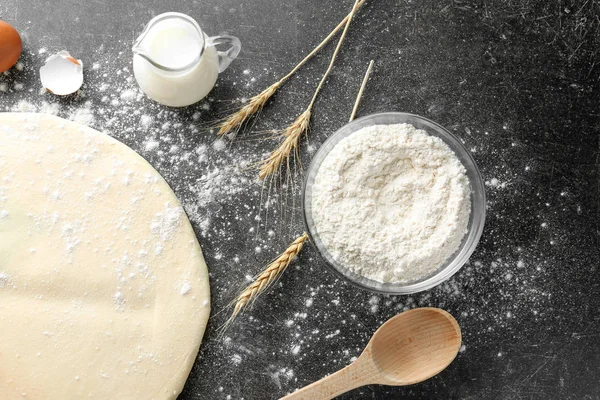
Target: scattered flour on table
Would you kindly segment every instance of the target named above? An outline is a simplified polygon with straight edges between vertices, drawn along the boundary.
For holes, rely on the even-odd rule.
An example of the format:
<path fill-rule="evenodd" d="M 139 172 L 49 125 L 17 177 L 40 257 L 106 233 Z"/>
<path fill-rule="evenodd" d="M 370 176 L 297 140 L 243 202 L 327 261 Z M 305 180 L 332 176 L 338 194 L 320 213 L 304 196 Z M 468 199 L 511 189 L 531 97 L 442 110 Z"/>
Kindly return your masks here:
<path fill-rule="evenodd" d="M 14 112 L 34 112 L 38 111 L 38 107 L 31 103 L 25 100 L 20 100 L 18 103 L 9 109 Z"/>
<path fill-rule="evenodd" d="M 127 89 L 120 93 L 120 99 L 126 101 L 131 101 L 135 100 L 138 94 L 137 95 L 137 91 L 131 89 Z"/>
<path fill-rule="evenodd" d="M 57 104 L 53 103 L 43 103 L 40 107 L 40 112 L 43 113 L 53 115 L 57 115 L 59 112 L 59 108 Z"/>
<path fill-rule="evenodd" d="M 80 124 L 89 126 L 93 125 L 94 117 L 93 113 L 91 109 L 92 103 L 87 101 L 84 106 L 76 109 L 69 115 L 69 119 Z"/>
<path fill-rule="evenodd" d="M 142 115 L 140 118 L 140 123 L 142 126 L 142 127 L 146 128 L 150 127 L 153 121 L 153 119 L 151 116 L 147 115 Z"/>
<path fill-rule="evenodd" d="M 238 365 L 242 362 L 242 358 L 241 355 L 236 353 L 231 356 L 231 360 L 232 364 L 237 365 Z"/>
<path fill-rule="evenodd" d="M 471 209 L 469 184 L 464 166 L 449 147 L 440 139 L 408 124 L 368 126 L 343 139 L 335 146 L 321 164 L 314 183 L 312 204 L 314 221 L 319 236 L 333 257 L 355 273 L 380 282 L 406 282 L 416 280 L 436 270 L 458 249 L 466 232 Z"/>
<path fill-rule="evenodd" d="M 226 143 L 222 139 L 218 139 L 213 142 L 213 149 L 217 151 L 221 151 L 225 149 L 226 147 Z"/>
<path fill-rule="evenodd" d="M 144 147 L 146 151 L 152 151 L 158 149 L 160 144 L 158 141 L 154 140 L 150 140 L 146 142 Z"/>

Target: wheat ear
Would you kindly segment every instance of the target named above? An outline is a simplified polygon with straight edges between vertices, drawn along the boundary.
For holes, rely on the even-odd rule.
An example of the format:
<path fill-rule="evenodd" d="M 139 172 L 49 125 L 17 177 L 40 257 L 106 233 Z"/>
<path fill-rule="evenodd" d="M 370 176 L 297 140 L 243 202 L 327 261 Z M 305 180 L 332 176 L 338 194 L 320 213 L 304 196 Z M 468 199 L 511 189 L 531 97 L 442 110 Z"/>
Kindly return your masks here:
<path fill-rule="evenodd" d="M 310 120 L 311 114 L 311 110 L 307 109 L 289 126 L 285 130 L 282 134 L 283 140 L 277 148 L 262 163 L 259 170 L 259 178 L 264 180 L 267 176 L 274 175 L 281 165 L 286 161 L 289 163 L 290 154 L 297 151 L 301 134 L 307 130 Z"/>
<path fill-rule="evenodd" d="M 270 97 L 274 94 L 281 84 L 282 82 L 280 81 L 270 86 L 257 95 L 251 98 L 243 107 L 233 114 L 231 115 L 218 125 L 219 129 L 217 134 L 223 135 L 229 132 L 234 132 L 250 117 L 261 110 Z"/>
<path fill-rule="evenodd" d="M 345 37 L 351 21 L 355 13 L 360 6 L 360 0 L 355 0 L 354 6 L 348 16 L 348 20 L 332 56 L 328 67 L 321 79 L 306 110 L 288 127 L 282 132 L 283 140 L 279 146 L 262 162 L 259 171 L 259 178 L 264 180 L 268 176 L 275 174 L 284 163 L 289 164 L 289 160 L 292 150 L 297 151 L 300 137 L 308 128 L 313 107 L 318 95 L 329 75 L 332 69 Z"/>
<path fill-rule="evenodd" d="M 252 283 L 238 295 L 234 301 L 235 305 L 232 314 L 225 324 L 224 329 L 231 324 L 236 317 L 280 276 L 301 250 L 305 241 L 308 240 L 308 234 L 305 232 L 300 236 L 280 255 L 266 267 L 264 271 L 260 273 Z"/>
<path fill-rule="evenodd" d="M 345 27 L 352 16 L 352 12 L 347 15 L 325 39 L 306 56 L 287 74 L 278 81 L 257 95 L 251 98 L 248 103 L 225 119 L 217 125 L 219 135 L 223 135 L 230 132 L 234 132 L 240 128 L 242 124 L 255 114 L 262 109 L 268 100 L 287 79 L 288 79 L 329 42 L 334 35 L 343 27 Z M 366 0 L 359 0 L 358 7 L 362 6 Z"/>

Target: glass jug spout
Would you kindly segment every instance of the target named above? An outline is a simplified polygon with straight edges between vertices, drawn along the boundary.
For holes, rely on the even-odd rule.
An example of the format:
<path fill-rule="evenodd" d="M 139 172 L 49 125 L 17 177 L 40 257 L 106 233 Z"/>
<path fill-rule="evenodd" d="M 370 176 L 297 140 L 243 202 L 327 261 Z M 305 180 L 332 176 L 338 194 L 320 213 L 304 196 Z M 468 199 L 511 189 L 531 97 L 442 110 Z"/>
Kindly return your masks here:
<path fill-rule="evenodd" d="M 146 52 L 142 46 L 142 42 L 143 38 L 141 35 L 136 41 L 132 47 L 132 51 L 134 55 L 137 55 L 143 58 L 152 64 L 155 64 L 153 60 L 151 58 L 148 52 Z"/>
<path fill-rule="evenodd" d="M 149 31 L 154 25 L 154 18 L 146 25 L 142 33 L 138 37 L 135 41 L 132 47 L 132 51 L 134 55 L 137 55 L 143 58 L 147 61 L 154 65 L 155 63 L 150 56 L 150 54 L 143 48 L 144 40 L 147 36 Z"/>

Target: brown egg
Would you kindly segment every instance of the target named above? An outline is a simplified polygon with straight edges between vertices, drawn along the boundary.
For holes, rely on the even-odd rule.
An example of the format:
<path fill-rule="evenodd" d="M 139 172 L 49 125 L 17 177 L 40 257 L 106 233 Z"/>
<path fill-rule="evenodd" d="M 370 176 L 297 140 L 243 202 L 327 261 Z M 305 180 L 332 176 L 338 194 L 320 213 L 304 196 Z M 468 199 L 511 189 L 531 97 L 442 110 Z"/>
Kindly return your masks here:
<path fill-rule="evenodd" d="M 17 31 L 10 25 L 4 21 L 0 21 L 0 72 L 3 72 L 11 68 L 18 60 L 21 54 L 22 48 L 22 41 Z"/>

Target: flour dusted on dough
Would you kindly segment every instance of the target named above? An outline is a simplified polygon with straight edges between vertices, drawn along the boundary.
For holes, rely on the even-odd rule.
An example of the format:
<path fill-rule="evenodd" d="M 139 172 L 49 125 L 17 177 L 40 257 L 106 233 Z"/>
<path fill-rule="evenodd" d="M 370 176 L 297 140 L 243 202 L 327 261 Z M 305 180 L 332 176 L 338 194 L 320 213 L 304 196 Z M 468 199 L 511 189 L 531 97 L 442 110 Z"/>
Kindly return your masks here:
<path fill-rule="evenodd" d="M 2 288 L 6 286 L 9 282 L 9 276 L 5 273 L 0 272 L 0 288 Z"/>
<path fill-rule="evenodd" d="M 440 139 L 408 124 L 377 125 L 364 128 L 345 138 L 336 145 L 322 163 L 316 177 L 313 189 L 313 210 L 316 229 L 319 236 L 333 257 L 355 273 L 380 282 L 407 282 L 419 279 L 437 270 L 459 247 L 466 233 L 471 208 L 469 183 L 464 166 L 449 147 Z"/>
<path fill-rule="evenodd" d="M 155 214 L 150 225 L 150 230 L 161 237 L 163 241 L 171 240 L 177 232 L 177 228 L 182 224 L 182 217 L 184 214 L 184 210 L 179 206 L 173 206 L 168 202 L 166 202 L 164 211 Z"/>

